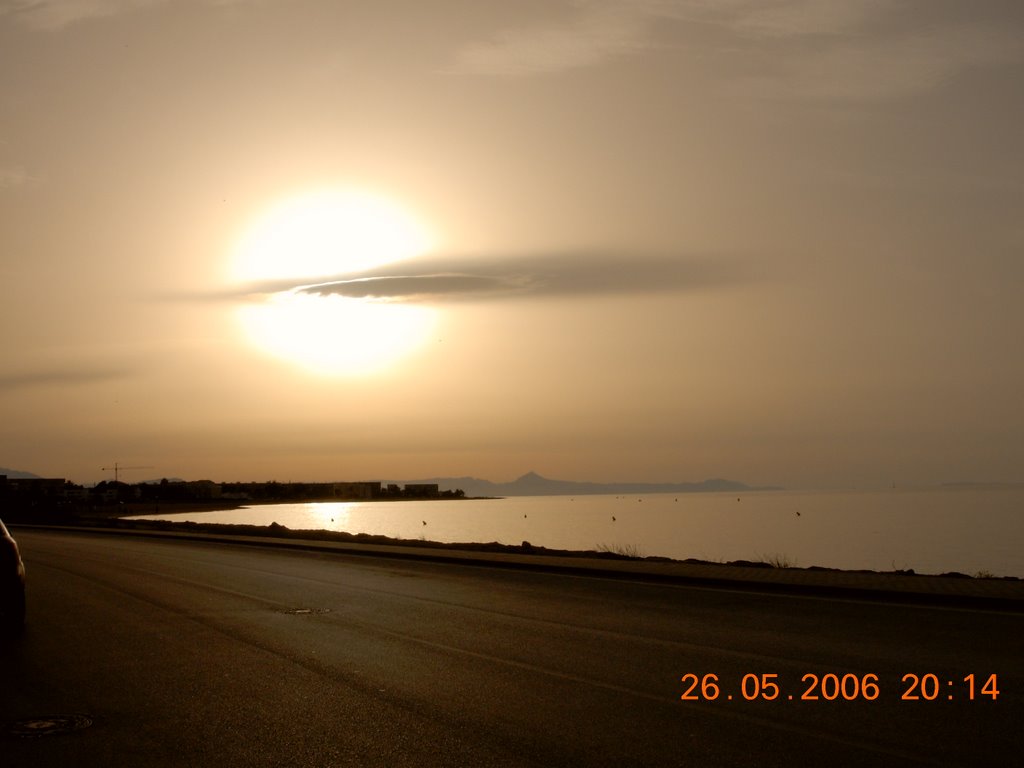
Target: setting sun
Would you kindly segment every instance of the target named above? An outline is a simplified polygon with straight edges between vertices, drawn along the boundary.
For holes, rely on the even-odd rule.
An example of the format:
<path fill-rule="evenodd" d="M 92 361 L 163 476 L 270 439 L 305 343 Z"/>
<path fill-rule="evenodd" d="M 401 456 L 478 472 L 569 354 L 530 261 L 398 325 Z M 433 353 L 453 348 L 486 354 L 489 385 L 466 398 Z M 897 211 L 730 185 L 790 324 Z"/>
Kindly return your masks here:
<path fill-rule="evenodd" d="M 325 189 L 298 195 L 279 202 L 257 215 L 238 242 L 231 259 L 231 278 L 241 281 L 265 281 L 283 279 L 326 278 L 360 271 L 383 264 L 416 256 L 427 250 L 430 244 L 425 228 L 410 213 L 386 198 L 359 191 L 344 189 Z"/>
<path fill-rule="evenodd" d="M 434 324 L 434 310 L 421 306 L 381 303 L 330 296 L 324 297 L 292 292 L 273 295 L 265 302 L 240 307 L 238 314 L 246 339 L 261 351 L 311 372 L 324 375 L 359 375 L 381 370 L 417 348 L 427 339 Z"/>
<path fill-rule="evenodd" d="M 358 191 L 329 189 L 308 193 L 280 201 L 258 216 L 241 237 L 229 263 L 232 280 L 245 283 L 292 282 L 295 289 L 308 282 L 352 274 L 421 254 L 430 246 L 426 231 L 411 214 L 385 198 Z M 381 370 L 421 345 L 434 325 L 434 310 L 419 306 L 306 294 L 284 287 L 260 302 L 240 307 L 238 315 L 246 340 L 261 351 L 312 372 L 327 375 L 357 375 Z"/>

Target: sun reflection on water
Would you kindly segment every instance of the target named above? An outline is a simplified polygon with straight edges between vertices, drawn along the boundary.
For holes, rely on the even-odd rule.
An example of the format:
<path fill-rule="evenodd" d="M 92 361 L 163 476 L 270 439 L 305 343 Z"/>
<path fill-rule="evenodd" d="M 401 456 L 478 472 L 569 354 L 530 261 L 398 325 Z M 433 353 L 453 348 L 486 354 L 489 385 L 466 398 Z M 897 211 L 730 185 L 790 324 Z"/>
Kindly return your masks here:
<path fill-rule="evenodd" d="M 358 505 L 354 503 L 330 502 L 308 504 L 308 513 L 310 520 L 310 527 L 314 529 L 335 530 L 346 530 L 349 524 L 352 511 Z"/>

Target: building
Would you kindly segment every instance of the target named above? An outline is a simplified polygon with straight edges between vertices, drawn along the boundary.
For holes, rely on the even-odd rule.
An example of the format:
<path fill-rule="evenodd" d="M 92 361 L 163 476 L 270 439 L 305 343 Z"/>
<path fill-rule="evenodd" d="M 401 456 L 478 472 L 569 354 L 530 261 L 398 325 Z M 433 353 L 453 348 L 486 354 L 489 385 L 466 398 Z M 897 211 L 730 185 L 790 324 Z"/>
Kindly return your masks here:
<path fill-rule="evenodd" d="M 66 480 L 62 478 L 11 478 L 5 475 L 0 475 L 0 498 L 16 501 L 28 501 L 57 500 L 65 498 L 65 492 Z"/>
<path fill-rule="evenodd" d="M 382 491 L 382 483 L 378 481 L 376 482 L 350 482 L 336 483 L 332 484 L 332 492 L 334 497 L 346 499 L 372 499 L 380 496 Z"/>
<path fill-rule="evenodd" d="M 438 483 L 407 483 L 404 488 L 406 496 L 418 498 L 435 498 L 440 495 Z"/>

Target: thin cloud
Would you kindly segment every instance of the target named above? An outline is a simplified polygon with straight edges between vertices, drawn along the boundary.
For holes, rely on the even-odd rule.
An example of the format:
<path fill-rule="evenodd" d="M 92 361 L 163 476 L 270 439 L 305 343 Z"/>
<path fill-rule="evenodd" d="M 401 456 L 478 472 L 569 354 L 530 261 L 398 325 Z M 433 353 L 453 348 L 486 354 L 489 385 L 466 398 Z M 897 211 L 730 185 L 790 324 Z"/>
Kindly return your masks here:
<path fill-rule="evenodd" d="M 766 95 L 821 100 L 864 101 L 891 99 L 939 88 L 959 75 L 970 70 L 1011 64 L 1024 58 L 1024 41 L 1019 32 L 982 25 L 950 27 L 885 39 L 844 43 L 789 61 L 773 76 L 750 81 L 761 86 Z"/>
<path fill-rule="evenodd" d="M 451 71 L 468 74 L 514 77 L 547 74 L 599 65 L 611 59 L 639 53 L 657 46 L 656 36 L 659 25 L 668 22 L 709 25 L 749 37 L 786 37 L 843 32 L 861 24 L 883 0 L 851 0 L 839 3 L 834 0 L 779 0 L 767 3 L 762 0 L 578 0 L 571 5 L 575 10 L 568 19 L 548 24 L 523 25 L 497 32 L 490 40 L 469 44 L 458 53 Z"/>
<path fill-rule="evenodd" d="M 39 369 L 14 373 L 0 374 L 0 391 L 9 391 L 21 389 L 44 387 L 61 387 L 104 382 L 125 378 L 130 375 L 129 371 L 122 369 Z"/>
<path fill-rule="evenodd" d="M 442 273 L 438 274 L 416 274 L 396 276 L 382 276 L 333 281 L 295 287 L 294 292 L 321 296 L 336 295 L 348 298 L 398 300 L 441 300 L 462 297 L 476 297 L 517 294 L 527 287 L 513 278 L 491 277 L 480 275 Z"/>
<path fill-rule="evenodd" d="M 525 26 L 501 31 L 492 40 L 468 45 L 457 54 L 455 65 L 449 70 L 457 73 L 513 77 L 535 75 L 594 66 L 606 60 L 641 51 L 649 45 L 648 26 L 650 15 L 636 9 L 628 3 L 584 3 L 580 12 L 569 19 L 554 25 Z"/>
<path fill-rule="evenodd" d="M 845 35 L 876 19 L 896 4 L 889 0 L 744 0 L 654 0 L 645 4 L 649 12 L 666 18 L 715 24 L 746 36 L 760 38 L 782 38 Z"/>
<path fill-rule="evenodd" d="M 0 16 L 10 16 L 20 19 L 30 26 L 41 29 L 60 29 L 88 19 L 112 17 L 134 12 L 145 8 L 168 3 L 174 0 L 0 0 Z M 198 0 L 209 5 L 234 5 L 250 1 L 248 0 Z"/>
<path fill-rule="evenodd" d="M 308 283 L 275 283 L 245 289 L 246 295 L 265 295 L 288 292 L 371 300 L 433 303 L 587 297 L 701 290 L 749 280 L 751 276 L 743 266 L 732 260 L 640 255 L 624 258 L 618 255 L 587 253 L 502 258 L 434 257 L 390 265 L 371 271 Z"/>
<path fill-rule="evenodd" d="M 36 185 L 40 180 L 38 177 L 31 174 L 23 167 L 7 167 L 5 168 L 0 168 L 0 189 L 10 189 Z"/>
<path fill-rule="evenodd" d="M 0 15 L 9 15 L 22 20 L 30 26 L 43 29 L 58 29 L 89 18 L 110 17 L 133 11 L 139 8 L 158 4 L 166 0 L 7 0 L 0 3 Z"/>
<path fill-rule="evenodd" d="M 978 21 L 952 17 L 955 12 L 922 2 L 916 15 L 907 11 L 908 4 L 887 0 L 593 0 L 573 3 L 570 18 L 547 24 L 526 25 L 499 31 L 489 40 L 469 44 L 458 53 L 452 71 L 465 74 L 512 77 L 537 76 L 601 65 L 613 59 L 674 47 L 717 52 L 744 51 L 766 55 L 762 70 L 734 80 L 732 87 L 753 87 L 760 95 L 778 98 L 867 101 L 882 100 L 937 88 L 964 71 L 1013 63 L 1024 57 L 1024 31 L 1014 18 Z M 699 37 L 684 34 L 689 28 L 701 30 Z"/>

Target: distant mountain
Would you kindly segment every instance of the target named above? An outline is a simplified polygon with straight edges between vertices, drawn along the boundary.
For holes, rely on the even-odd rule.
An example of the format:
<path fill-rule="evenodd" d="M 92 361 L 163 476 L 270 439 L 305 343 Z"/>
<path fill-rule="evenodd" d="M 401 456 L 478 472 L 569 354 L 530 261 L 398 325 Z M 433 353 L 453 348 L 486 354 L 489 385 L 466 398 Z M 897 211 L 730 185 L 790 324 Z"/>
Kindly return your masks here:
<path fill-rule="evenodd" d="M 37 479 L 41 476 L 28 472 L 9 469 L 0 467 L 0 474 L 12 479 Z"/>
<path fill-rule="evenodd" d="M 550 479 L 531 471 L 511 482 L 499 483 L 473 477 L 437 478 L 399 482 L 432 483 L 436 483 L 440 490 L 462 489 L 467 496 L 501 496 L 574 495 L 666 493 L 711 492 L 731 492 L 775 489 L 753 487 L 740 482 L 717 478 L 696 482 L 670 483 L 606 483 L 584 482 Z"/>

